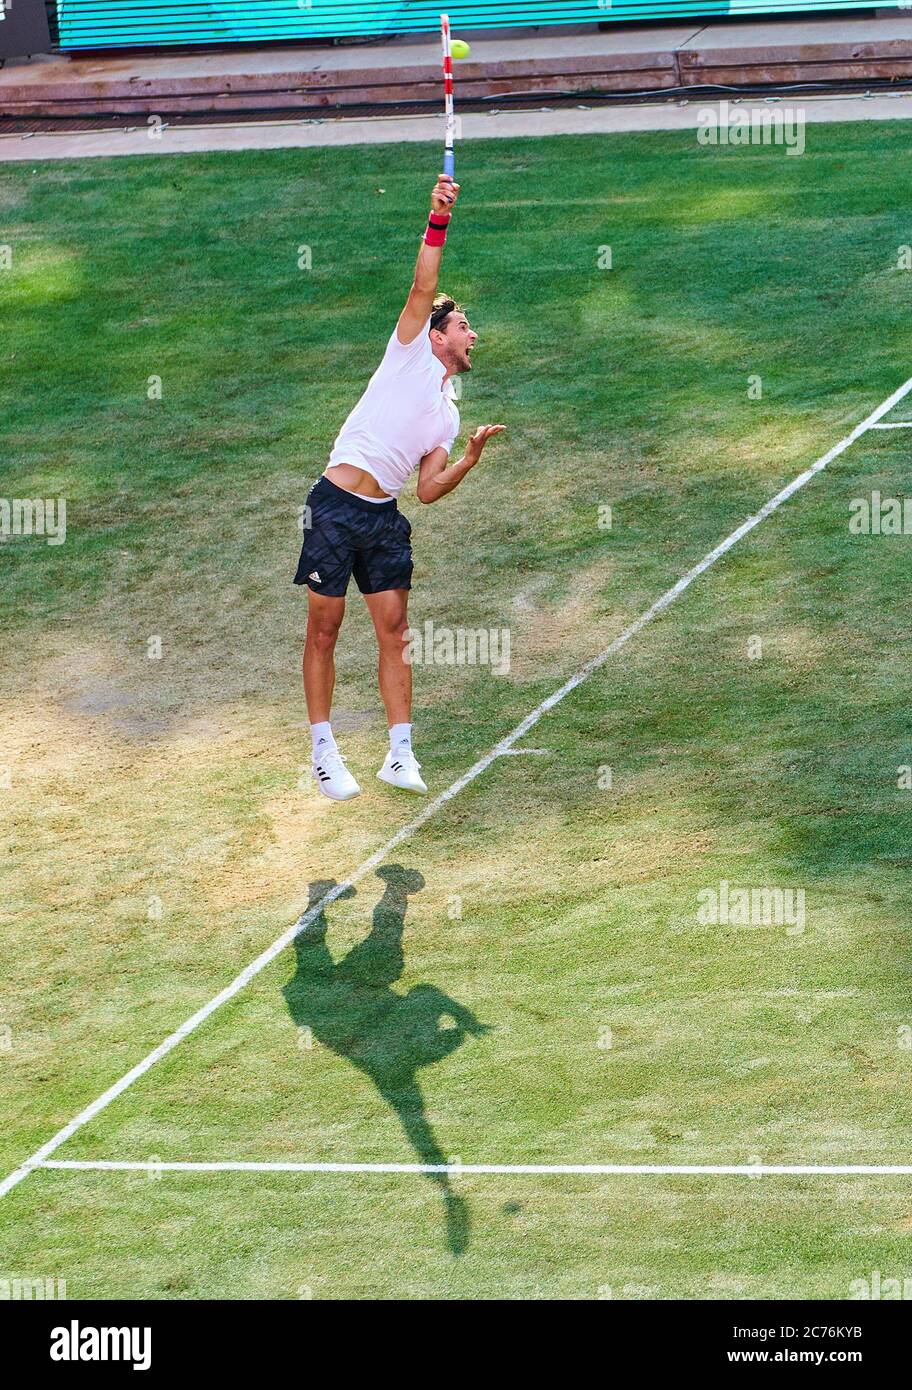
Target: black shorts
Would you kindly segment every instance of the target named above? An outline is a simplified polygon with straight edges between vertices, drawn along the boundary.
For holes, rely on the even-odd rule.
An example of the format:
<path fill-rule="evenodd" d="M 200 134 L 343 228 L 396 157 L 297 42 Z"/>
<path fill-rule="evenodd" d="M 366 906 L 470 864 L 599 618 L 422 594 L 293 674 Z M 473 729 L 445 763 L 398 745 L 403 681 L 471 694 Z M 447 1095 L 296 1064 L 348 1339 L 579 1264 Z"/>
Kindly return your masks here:
<path fill-rule="evenodd" d="M 312 591 L 322 595 L 340 597 L 345 596 L 352 573 L 362 594 L 370 594 L 393 589 L 410 589 L 413 565 L 410 539 L 411 527 L 393 499 L 375 504 L 338 487 L 322 475 L 308 493 L 303 544 L 294 583 L 307 584 Z"/>

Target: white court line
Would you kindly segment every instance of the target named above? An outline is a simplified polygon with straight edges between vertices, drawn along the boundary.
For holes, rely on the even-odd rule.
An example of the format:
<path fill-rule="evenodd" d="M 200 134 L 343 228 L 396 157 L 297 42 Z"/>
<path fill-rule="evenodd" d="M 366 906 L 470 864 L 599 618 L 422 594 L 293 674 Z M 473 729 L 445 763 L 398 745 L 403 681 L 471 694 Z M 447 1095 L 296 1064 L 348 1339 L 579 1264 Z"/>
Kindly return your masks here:
<path fill-rule="evenodd" d="M 871 426 L 872 428 L 884 430 L 897 429 L 912 428 L 912 421 L 908 422 L 898 422 L 876 423 Z"/>
<path fill-rule="evenodd" d="M 720 1164 L 716 1165 L 614 1164 L 482 1164 L 352 1163 L 223 1161 L 202 1162 L 114 1161 L 76 1161 L 50 1160 L 36 1166 L 46 1169 L 78 1171 L 204 1172 L 361 1173 L 391 1174 L 506 1175 L 564 1175 L 714 1175 L 754 1176 L 771 1175 L 832 1175 L 837 1176 L 912 1175 L 912 1165 Z"/>
<path fill-rule="evenodd" d="M 535 708 L 517 726 L 356 869 L 347 880 L 329 891 L 240 973 L 236 978 L 34 1153 L 0 1183 L 0 1198 L 4 1197 L 80 1129 L 91 1121 L 243 988 L 292 943 L 296 935 L 311 923 L 326 907 L 383 862 L 395 850 L 533 728 L 543 716 L 592 675 L 646 625 L 672 605 L 690 585 L 756 527 L 855 442 L 912 390 L 911 377 L 838 443 L 784 487 L 688 571 L 606 647 Z"/>

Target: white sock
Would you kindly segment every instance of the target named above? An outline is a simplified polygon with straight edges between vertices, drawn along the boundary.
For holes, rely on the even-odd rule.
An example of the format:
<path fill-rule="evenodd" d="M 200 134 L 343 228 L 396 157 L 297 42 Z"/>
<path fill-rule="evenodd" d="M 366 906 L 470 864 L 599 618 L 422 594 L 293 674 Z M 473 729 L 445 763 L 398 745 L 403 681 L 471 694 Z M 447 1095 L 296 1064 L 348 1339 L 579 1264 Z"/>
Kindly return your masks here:
<path fill-rule="evenodd" d="M 314 758 L 337 747 L 335 739 L 329 721 L 312 723 L 311 727 L 313 754 Z"/>
<path fill-rule="evenodd" d="M 411 723 L 398 723 L 390 727 L 389 732 L 391 751 L 395 753 L 403 748 L 411 750 L 411 733 L 412 727 Z"/>

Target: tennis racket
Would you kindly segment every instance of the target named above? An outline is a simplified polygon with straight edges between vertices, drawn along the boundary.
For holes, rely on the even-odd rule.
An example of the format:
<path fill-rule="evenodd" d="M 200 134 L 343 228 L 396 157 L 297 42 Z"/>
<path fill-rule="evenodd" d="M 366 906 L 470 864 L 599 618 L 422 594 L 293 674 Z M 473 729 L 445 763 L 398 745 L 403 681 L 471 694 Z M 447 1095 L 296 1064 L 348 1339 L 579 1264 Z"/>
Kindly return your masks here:
<path fill-rule="evenodd" d="M 454 146 L 456 129 L 455 124 L 453 78 L 450 26 L 448 14 L 441 14 L 441 32 L 445 106 L 445 137 L 443 167 L 443 172 L 454 178 L 455 160 Z"/>

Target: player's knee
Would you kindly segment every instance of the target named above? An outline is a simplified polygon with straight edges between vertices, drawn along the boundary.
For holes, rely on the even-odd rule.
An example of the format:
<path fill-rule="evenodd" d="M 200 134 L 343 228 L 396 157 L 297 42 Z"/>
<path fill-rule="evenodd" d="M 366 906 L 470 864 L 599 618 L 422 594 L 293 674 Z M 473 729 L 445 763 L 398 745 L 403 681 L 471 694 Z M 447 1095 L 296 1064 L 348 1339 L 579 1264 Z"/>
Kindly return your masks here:
<path fill-rule="evenodd" d="M 378 636 L 381 643 L 398 649 L 408 641 L 409 624 L 406 616 L 402 615 L 382 621 L 378 626 Z"/>
<path fill-rule="evenodd" d="M 326 617 L 320 617 L 309 622 L 307 632 L 307 643 L 317 651 L 325 653 L 332 652 L 336 643 L 342 620 L 337 620 Z"/>

